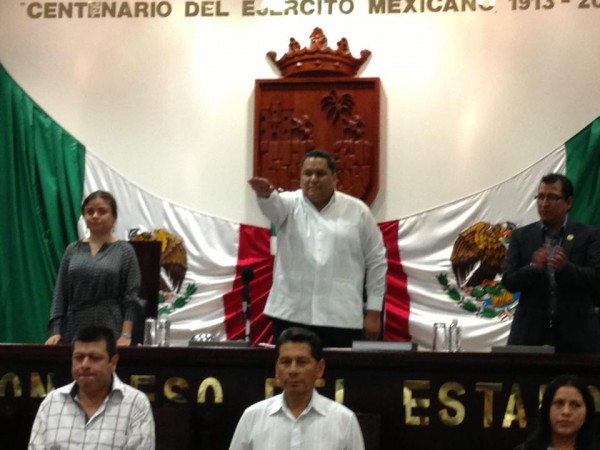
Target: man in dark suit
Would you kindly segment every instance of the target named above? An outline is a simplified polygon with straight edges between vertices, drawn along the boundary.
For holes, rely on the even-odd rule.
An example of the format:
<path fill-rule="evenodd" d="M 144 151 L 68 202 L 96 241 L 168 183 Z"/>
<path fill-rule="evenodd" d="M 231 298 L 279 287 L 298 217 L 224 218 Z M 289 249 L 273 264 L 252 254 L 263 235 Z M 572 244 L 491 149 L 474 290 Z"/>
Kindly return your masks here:
<path fill-rule="evenodd" d="M 539 221 L 517 229 L 512 235 L 506 260 L 506 269 L 502 279 L 503 284 L 510 292 L 520 292 L 520 298 L 513 321 L 508 341 L 508 345 L 553 345 L 560 353 L 585 353 L 600 352 L 600 324 L 596 316 L 594 301 L 600 297 L 600 237 L 597 229 L 569 220 L 567 214 L 573 204 L 573 185 L 566 176 L 558 174 L 549 174 L 542 178 L 536 197 Z"/>

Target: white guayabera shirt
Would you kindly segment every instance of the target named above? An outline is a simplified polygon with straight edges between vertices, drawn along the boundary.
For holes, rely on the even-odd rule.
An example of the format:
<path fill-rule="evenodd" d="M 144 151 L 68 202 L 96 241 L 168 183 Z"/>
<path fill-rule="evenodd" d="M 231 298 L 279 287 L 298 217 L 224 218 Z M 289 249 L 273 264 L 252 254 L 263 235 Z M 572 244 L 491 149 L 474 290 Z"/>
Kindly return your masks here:
<path fill-rule="evenodd" d="M 277 253 L 273 278 L 273 285 L 264 311 L 266 315 L 279 319 L 316 326 L 323 326 L 353 329 L 363 329 L 363 286 L 367 291 L 367 310 L 381 311 L 386 287 L 387 260 L 381 232 L 367 205 L 362 201 L 341 192 L 335 191 L 329 203 L 319 212 L 300 190 L 292 192 L 272 192 L 269 198 L 258 198 L 258 204 L 263 214 L 277 227 Z"/>
<path fill-rule="evenodd" d="M 245 410 L 236 428 L 229 450 L 364 450 L 364 441 L 356 415 L 348 408 L 327 398 L 322 396 L 313 389 L 313 395 L 309 404 L 302 414 L 296 418 L 287 407 L 282 394 L 256 403 Z"/>

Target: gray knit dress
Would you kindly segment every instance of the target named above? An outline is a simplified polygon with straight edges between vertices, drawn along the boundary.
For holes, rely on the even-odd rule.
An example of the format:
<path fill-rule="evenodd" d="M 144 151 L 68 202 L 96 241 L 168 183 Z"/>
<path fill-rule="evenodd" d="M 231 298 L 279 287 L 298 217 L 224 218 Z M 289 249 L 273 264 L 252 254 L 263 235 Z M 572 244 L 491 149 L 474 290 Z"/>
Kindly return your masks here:
<path fill-rule="evenodd" d="M 95 256 L 92 257 L 89 242 L 77 241 L 68 245 L 62 260 L 57 279 L 52 305 L 49 326 L 50 336 L 60 334 L 62 343 L 70 344 L 75 334 L 81 329 L 90 325 L 101 325 L 112 329 L 117 339 L 120 335 L 123 321 L 135 319 L 139 306 L 138 296 L 141 280 L 139 265 L 133 248 L 127 241 L 118 241 L 104 244 Z"/>

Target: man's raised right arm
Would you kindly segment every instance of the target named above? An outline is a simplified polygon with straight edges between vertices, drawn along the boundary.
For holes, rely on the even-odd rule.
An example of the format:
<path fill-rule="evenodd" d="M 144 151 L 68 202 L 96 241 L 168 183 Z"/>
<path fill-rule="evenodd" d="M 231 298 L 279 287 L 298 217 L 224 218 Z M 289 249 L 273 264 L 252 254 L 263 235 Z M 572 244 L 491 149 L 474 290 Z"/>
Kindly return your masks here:
<path fill-rule="evenodd" d="M 259 207 L 264 216 L 273 224 L 278 228 L 285 221 L 293 206 L 293 201 L 289 196 L 281 195 L 275 187 L 267 178 L 255 177 L 247 181 L 256 194 Z"/>
<path fill-rule="evenodd" d="M 275 188 L 267 178 L 261 177 L 252 177 L 248 182 L 251 187 L 259 198 L 268 198 L 275 189 Z"/>

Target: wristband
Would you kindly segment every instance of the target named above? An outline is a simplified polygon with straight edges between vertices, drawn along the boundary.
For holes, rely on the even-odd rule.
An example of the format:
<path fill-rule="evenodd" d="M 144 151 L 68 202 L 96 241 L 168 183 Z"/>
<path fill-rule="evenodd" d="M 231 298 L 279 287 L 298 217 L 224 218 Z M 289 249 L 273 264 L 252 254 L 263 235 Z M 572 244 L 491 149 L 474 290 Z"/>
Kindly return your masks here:
<path fill-rule="evenodd" d="M 129 332 L 122 332 L 121 335 L 121 337 L 128 339 L 131 339 L 132 338 L 132 334 Z"/>

